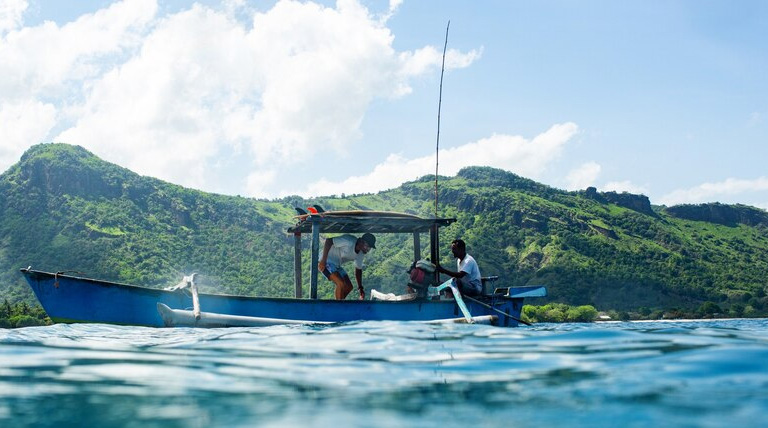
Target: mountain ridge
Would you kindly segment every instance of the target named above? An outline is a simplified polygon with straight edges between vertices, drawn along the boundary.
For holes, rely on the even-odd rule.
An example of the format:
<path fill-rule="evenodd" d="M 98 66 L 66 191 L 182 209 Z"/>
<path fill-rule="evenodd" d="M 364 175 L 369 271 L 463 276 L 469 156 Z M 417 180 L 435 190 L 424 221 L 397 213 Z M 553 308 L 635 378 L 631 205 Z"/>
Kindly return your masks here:
<path fill-rule="evenodd" d="M 305 199 L 295 196 L 269 201 L 207 193 L 147 177 L 102 160 L 82 147 L 63 144 L 42 144 L 31 147 L 18 162 L 0 176 L 0 294 L 16 300 L 31 298 L 16 270 L 27 265 L 54 270 L 74 269 L 105 279 L 151 286 L 171 285 L 182 274 L 202 270 L 211 280 L 210 288 L 233 294 L 290 296 L 292 292 L 292 238 L 284 232 L 291 223 L 295 208 L 318 204 L 330 209 L 367 209 L 404 211 L 430 217 L 434 209 L 434 176 L 426 176 L 381 193 Z M 710 301 L 735 312 L 748 315 L 765 312 L 768 262 L 768 212 L 743 205 L 706 204 L 653 207 L 646 196 L 587 189 L 573 192 L 558 189 L 491 167 L 466 167 L 452 177 L 440 177 L 440 216 L 457 217 L 457 223 L 441 233 L 441 243 L 462 237 L 486 274 L 500 275 L 508 285 L 548 284 L 551 300 L 571 304 L 591 304 L 604 309 L 693 308 Z M 410 259 L 404 237 L 382 236 L 365 275 L 366 287 L 397 293 Z M 449 267 L 453 262 L 444 247 L 441 262 Z M 331 297 L 330 287 L 321 284 L 320 296 Z"/>

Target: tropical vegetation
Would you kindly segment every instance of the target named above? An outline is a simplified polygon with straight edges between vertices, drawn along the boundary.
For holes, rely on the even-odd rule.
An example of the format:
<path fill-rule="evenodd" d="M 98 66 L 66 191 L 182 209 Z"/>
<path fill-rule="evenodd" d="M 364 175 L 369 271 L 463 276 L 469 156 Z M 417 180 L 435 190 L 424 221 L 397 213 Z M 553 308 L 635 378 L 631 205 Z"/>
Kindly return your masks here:
<path fill-rule="evenodd" d="M 439 177 L 439 216 L 457 218 L 455 224 L 440 231 L 442 244 L 461 236 L 485 275 L 498 275 L 505 286 L 546 285 L 550 295 L 540 303 L 549 309 L 526 308 L 526 315 L 532 319 L 589 319 L 589 306 L 625 319 L 683 316 L 765 316 L 768 311 L 768 212 L 744 205 L 707 204 L 666 207 L 652 205 L 646 196 L 586 189 L 574 192 L 550 187 L 505 171 L 486 167 L 468 167 L 452 177 Z M 293 296 L 293 237 L 285 231 L 294 222 L 295 208 L 316 204 L 334 210 L 359 209 L 387 210 L 434 216 L 434 176 L 428 176 L 379 193 L 305 199 L 297 196 L 268 200 L 205 193 L 143 176 L 102 160 L 81 147 L 62 144 L 40 144 L 29 149 L 16 164 L 0 175 L 0 297 L 13 306 L 24 303 L 33 308 L 36 301 L 17 270 L 29 266 L 39 270 L 83 272 L 90 277 L 154 287 L 173 285 L 185 274 L 196 272 L 204 276 L 203 290 L 234 294 L 274 296 Z M 381 235 L 366 261 L 365 286 L 387 292 L 401 292 L 413 257 L 409 236 Z M 319 297 L 332 298 L 332 286 L 321 281 Z M 440 262 L 448 267 L 454 263 L 445 244 Z M 309 239 L 304 239 L 304 272 L 308 271 Z M 308 288 L 308 275 L 304 275 L 304 288 Z"/>
<path fill-rule="evenodd" d="M 12 328 L 47 325 L 50 324 L 51 320 L 39 304 L 31 305 L 24 301 L 12 305 L 6 298 L 0 306 L 0 328 Z"/>

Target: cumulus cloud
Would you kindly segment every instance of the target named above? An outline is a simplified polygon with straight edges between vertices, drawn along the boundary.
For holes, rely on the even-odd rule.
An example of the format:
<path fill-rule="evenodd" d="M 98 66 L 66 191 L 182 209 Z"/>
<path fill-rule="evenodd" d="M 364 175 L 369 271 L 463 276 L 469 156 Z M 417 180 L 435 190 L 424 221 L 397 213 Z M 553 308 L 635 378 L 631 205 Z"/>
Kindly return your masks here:
<path fill-rule="evenodd" d="M 277 178 L 277 170 L 266 168 L 262 168 L 247 175 L 245 192 L 251 197 L 262 198 L 269 198 L 275 196 L 272 192 L 266 189 L 273 189 Z"/>
<path fill-rule="evenodd" d="M 26 100 L 20 102 L 12 103 L 6 102 L 0 103 L 0 165 L 10 165 L 17 161 L 25 146 L 12 145 L 13 142 L 28 141 L 40 142 L 55 124 L 56 108 L 50 104 L 32 100 Z"/>
<path fill-rule="evenodd" d="M 242 103 L 238 91 L 247 89 L 249 78 L 241 67 L 246 66 L 235 59 L 242 48 L 243 31 L 231 23 L 225 15 L 196 6 L 191 9 L 160 21 L 145 38 L 137 54 L 94 81 L 83 104 L 78 106 L 76 123 L 57 137 L 59 141 L 81 144 L 110 160 L 135 171 L 194 187 L 204 187 L 209 162 L 218 151 L 232 145 L 234 140 L 225 125 L 252 114 Z"/>
<path fill-rule="evenodd" d="M 60 97 L 70 95 L 81 95 L 76 93 L 66 94 L 67 89 L 79 92 L 88 90 L 81 87 L 89 79 L 99 78 L 112 59 L 111 55 L 123 53 L 128 49 L 137 45 L 143 29 L 153 16 L 157 6 L 153 0 L 137 0 L 116 3 L 95 13 L 83 15 L 75 21 L 60 27 L 53 22 L 47 21 L 36 27 L 27 27 L 8 33 L 0 42 L 0 75 L 4 76 L 0 83 L 0 91 L 4 99 L 28 97 Z M 69 83 L 77 84 L 75 88 L 65 87 Z"/>
<path fill-rule="evenodd" d="M 496 135 L 456 147 L 439 150 L 439 174 L 444 175 L 454 175 L 463 167 L 477 165 L 491 166 L 511 171 L 527 177 L 536 177 L 544 171 L 552 161 L 559 157 L 564 147 L 578 131 L 577 125 L 573 123 L 553 125 L 550 129 L 530 140 L 520 136 Z M 368 174 L 350 177 L 342 181 L 337 182 L 321 179 L 310 184 L 300 195 L 308 196 L 328 194 L 328 189 L 336 189 L 336 193 L 368 193 L 396 187 L 404 182 L 429 174 L 434 174 L 435 156 L 431 155 L 413 159 L 408 159 L 396 154 L 391 154 Z"/>
<path fill-rule="evenodd" d="M 572 170 L 566 175 L 566 188 L 569 190 L 582 190 L 590 186 L 594 186 L 595 183 L 601 171 L 601 166 L 595 162 L 587 162 Z"/>
<path fill-rule="evenodd" d="M 411 52 L 405 52 L 401 53 L 399 59 L 402 64 L 400 72 L 403 76 L 408 77 L 422 74 L 431 67 L 442 62 L 442 51 L 432 46 L 428 46 Z M 467 67 L 482 55 L 482 47 L 481 49 L 463 53 L 454 49 L 448 49 L 446 52 L 445 63 L 446 69 L 459 68 Z"/>
<path fill-rule="evenodd" d="M 85 97 L 91 85 L 100 78 L 109 67 L 108 63 L 116 56 L 124 55 L 137 45 L 142 31 L 155 14 L 156 6 L 153 0 L 139 0 L 118 3 L 92 14 L 83 15 L 75 21 L 60 27 L 52 22 L 46 22 L 36 27 L 24 27 L 10 31 L 0 39 L 0 96 L 0 171 L 14 163 L 27 147 L 51 138 L 53 129 L 65 127 L 70 114 L 77 114 L 78 106 Z M 18 13 L 14 19 L 20 19 Z"/>
<path fill-rule="evenodd" d="M 615 181 L 606 183 L 602 186 L 602 190 L 608 191 L 625 192 L 637 194 L 649 195 L 649 189 L 644 186 L 635 184 L 630 181 L 626 180 L 624 181 Z"/>
<path fill-rule="evenodd" d="M 721 182 L 709 183 L 704 183 L 692 188 L 676 190 L 665 195 L 661 198 L 660 203 L 668 205 L 709 202 L 751 192 L 761 192 L 768 191 L 768 177 L 760 177 L 755 179 L 745 179 L 729 178 Z"/>
<path fill-rule="evenodd" d="M 360 127 L 369 106 L 376 98 L 398 98 L 411 92 L 410 79 L 439 67 L 441 58 L 434 46 L 399 52 L 392 47 L 394 36 L 385 23 L 402 2 L 393 0 L 384 14 L 376 17 L 356 0 L 339 0 L 333 8 L 310 2 L 282 0 L 266 11 L 250 10 L 242 1 L 230 0 L 220 10 L 196 4 L 175 14 L 159 16 L 156 0 L 136 0 L 120 2 L 61 26 L 51 22 L 19 28 L 20 12 L 4 13 L 2 28 L 12 29 L 0 40 L 0 112 L 6 117 L 14 117 L 20 125 L 0 142 L 0 169 L 6 168 L 26 147 L 46 139 L 85 146 L 99 156 L 141 173 L 185 185 L 214 191 L 215 178 L 222 173 L 216 165 L 232 165 L 220 158 L 248 159 L 250 169 L 283 166 L 309 159 L 321 148 L 342 153 L 362 138 Z M 481 56 L 481 51 L 460 52 L 452 49 L 446 57 L 446 68 L 464 68 Z M 43 112 L 44 121 L 33 133 L 21 118 L 35 108 Z M 269 180 L 242 175 L 242 183 L 256 195 Z"/>
<path fill-rule="evenodd" d="M 635 194 L 648 194 L 649 190 L 643 186 L 637 185 L 628 180 L 620 181 L 613 181 L 602 184 L 597 184 L 602 168 L 598 163 L 592 161 L 583 164 L 572 170 L 566 175 L 566 188 L 569 190 L 582 190 L 588 187 L 593 186 L 597 187 L 599 191 L 604 191 L 627 192 Z"/>
<path fill-rule="evenodd" d="M 7 32 L 18 28 L 22 22 L 22 15 L 28 7 L 28 4 L 26 0 L 3 0 L 0 4 L 0 36 Z"/>
<path fill-rule="evenodd" d="M 397 10 L 400 6 L 402 4 L 403 0 L 390 0 L 389 2 L 389 6 L 387 11 L 380 19 L 381 22 L 385 22 L 395 14 Z"/>

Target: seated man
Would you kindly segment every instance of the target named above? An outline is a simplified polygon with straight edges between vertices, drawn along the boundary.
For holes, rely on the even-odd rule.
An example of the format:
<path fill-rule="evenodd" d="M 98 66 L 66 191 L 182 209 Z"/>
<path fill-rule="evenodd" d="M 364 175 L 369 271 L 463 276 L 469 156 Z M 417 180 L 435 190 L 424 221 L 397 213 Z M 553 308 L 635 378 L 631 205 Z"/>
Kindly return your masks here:
<path fill-rule="evenodd" d="M 453 254 L 457 259 L 457 265 L 458 271 L 454 272 L 446 269 L 438 264 L 436 269 L 440 272 L 452 277 L 453 285 L 457 287 L 459 291 L 462 295 L 475 296 L 482 294 L 482 284 L 481 275 L 477 263 L 473 257 L 466 253 L 466 246 L 464 241 L 460 239 L 456 239 L 451 244 L 451 250 Z"/>
<path fill-rule="evenodd" d="M 350 278 L 341 265 L 345 262 L 355 260 L 355 275 L 361 301 L 365 299 L 365 292 L 362 283 L 363 257 L 369 252 L 371 248 L 375 248 L 375 236 L 369 233 L 364 233 L 360 239 L 348 234 L 326 239 L 321 257 L 318 263 L 318 270 L 336 285 L 335 292 L 335 299 L 344 300 L 353 288 Z"/>

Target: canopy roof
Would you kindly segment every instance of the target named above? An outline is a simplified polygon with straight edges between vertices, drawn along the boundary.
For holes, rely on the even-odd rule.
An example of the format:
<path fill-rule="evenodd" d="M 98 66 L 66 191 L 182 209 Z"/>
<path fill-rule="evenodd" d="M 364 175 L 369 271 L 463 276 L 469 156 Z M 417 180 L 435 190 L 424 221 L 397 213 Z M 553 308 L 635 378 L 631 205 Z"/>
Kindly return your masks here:
<path fill-rule="evenodd" d="M 320 233 L 401 233 L 428 232 L 433 225 L 440 227 L 449 225 L 457 220 L 453 218 L 422 218 L 414 215 L 394 212 L 372 211 L 330 211 L 320 213 L 297 216 L 297 223 L 292 227 L 288 228 L 288 232 L 311 233 L 313 223 L 318 223 Z"/>

